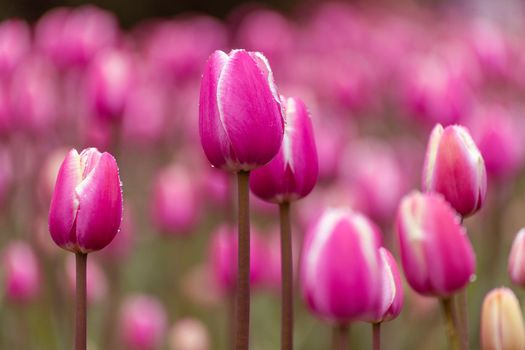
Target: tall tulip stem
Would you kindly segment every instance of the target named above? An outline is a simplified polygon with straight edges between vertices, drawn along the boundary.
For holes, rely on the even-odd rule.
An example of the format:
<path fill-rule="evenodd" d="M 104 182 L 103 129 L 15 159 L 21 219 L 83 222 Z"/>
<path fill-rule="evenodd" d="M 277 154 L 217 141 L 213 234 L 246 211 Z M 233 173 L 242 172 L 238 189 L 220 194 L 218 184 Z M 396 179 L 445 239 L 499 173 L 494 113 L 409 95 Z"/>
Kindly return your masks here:
<path fill-rule="evenodd" d="M 86 286 L 87 253 L 76 253 L 76 309 L 75 316 L 76 314 L 75 331 L 75 350 L 86 350 L 87 344 L 87 311 Z"/>
<path fill-rule="evenodd" d="M 282 295 L 281 312 L 281 350 L 293 350 L 293 325 L 294 321 L 293 312 L 293 275 L 292 242 L 291 235 L 290 212 L 290 202 L 284 202 L 279 205 L 280 215 L 281 255 L 281 269 L 282 287 L 281 291 Z"/>
<path fill-rule="evenodd" d="M 347 324 L 336 324 L 338 325 L 334 325 L 333 329 L 332 344 L 332 350 L 344 350 L 348 349 L 348 328 L 349 328 Z"/>
<path fill-rule="evenodd" d="M 372 326 L 372 336 L 373 350 L 380 350 L 381 346 L 381 323 L 373 323 Z"/>
<path fill-rule="evenodd" d="M 447 336 L 449 341 L 450 349 L 455 350 L 460 350 L 460 342 L 454 320 L 452 301 L 454 299 L 450 298 L 443 298 L 441 301 L 444 314 L 445 318 L 445 323 Z"/>
<path fill-rule="evenodd" d="M 249 172 L 241 171 L 237 173 L 238 183 L 238 269 L 236 299 L 236 331 L 235 350 L 247 350 L 249 347 L 250 307 L 250 246 L 249 201 Z"/>

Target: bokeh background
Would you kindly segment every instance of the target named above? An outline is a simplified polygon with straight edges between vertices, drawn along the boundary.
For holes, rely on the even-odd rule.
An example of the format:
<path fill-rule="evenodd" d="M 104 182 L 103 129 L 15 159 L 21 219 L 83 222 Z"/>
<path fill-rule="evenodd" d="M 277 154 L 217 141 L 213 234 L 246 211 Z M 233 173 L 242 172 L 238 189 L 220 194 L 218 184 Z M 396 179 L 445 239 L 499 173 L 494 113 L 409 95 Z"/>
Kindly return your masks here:
<path fill-rule="evenodd" d="M 483 296 L 494 286 L 511 286 L 506 270 L 509 247 L 518 229 L 524 225 L 525 98 L 525 9 L 522 1 L 362 1 L 358 2 L 272 1 L 256 4 L 239 1 L 120 1 L 0 1 L 0 5 L 0 246 L 3 252 L 0 310 L 0 349 L 69 349 L 73 338 L 72 257 L 53 244 L 47 229 L 47 212 L 57 169 L 68 148 L 94 146 L 116 155 L 123 184 L 125 210 L 123 228 L 108 250 L 90 255 L 90 298 L 88 335 L 91 349 L 132 349 L 122 318 L 135 322 L 129 306 L 137 295 L 148 295 L 138 319 L 147 319 L 145 337 L 159 338 L 151 349 L 174 349 L 180 333 L 208 337 L 208 349 L 229 349 L 231 312 L 230 253 L 217 233 L 235 221 L 233 178 L 209 167 L 200 148 L 197 130 L 200 73 L 207 57 L 216 49 L 243 48 L 262 51 L 269 59 L 281 94 L 301 97 L 309 107 L 314 123 L 320 163 L 320 180 L 314 192 L 293 208 L 296 258 L 306 229 L 327 205 L 348 205 L 367 214 L 382 228 L 387 246 L 397 255 L 393 221 L 401 196 L 420 187 L 421 168 L 428 136 L 435 123 L 461 123 L 469 128 L 485 159 L 489 176 L 488 202 L 479 214 L 465 221 L 477 254 L 478 274 L 468 290 L 472 349 L 479 348 L 479 315 Z M 256 350 L 279 349 L 279 273 L 276 207 L 260 202 L 252 196 L 255 238 L 253 258 L 252 346 Z M 446 342 L 438 302 L 415 295 L 406 285 L 407 303 L 399 318 L 383 326 L 384 349 L 446 349 Z M 328 349 L 330 342 L 330 326 L 310 315 L 297 292 L 296 297 L 296 349 Z M 370 326 L 356 323 L 351 330 L 352 348 L 363 349 L 370 347 Z M 15 241 L 24 246 L 24 253 L 14 264 L 5 257 Z M 10 278 L 20 278 L 22 293 L 9 290 Z M 512 287 L 521 299 L 522 289 Z"/>

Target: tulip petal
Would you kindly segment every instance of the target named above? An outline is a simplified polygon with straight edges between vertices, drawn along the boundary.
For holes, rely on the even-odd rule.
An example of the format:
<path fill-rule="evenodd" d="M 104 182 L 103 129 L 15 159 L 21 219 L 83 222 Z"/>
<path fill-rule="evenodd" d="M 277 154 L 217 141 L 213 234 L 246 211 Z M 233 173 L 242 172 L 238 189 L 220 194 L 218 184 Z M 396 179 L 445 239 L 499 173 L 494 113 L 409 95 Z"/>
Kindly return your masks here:
<path fill-rule="evenodd" d="M 242 49 L 232 52 L 220 76 L 217 87 L 217 101 L 219 113 L 226 132 L 230 140 L 233 151 L 244 170 L 251 170 L 257 165 L 262 165 L 269 162 L 277 153 L 280 147 L 283 135 L 284 123 L 280 104 L 269 84 L 271 77 L 269 69 L 261 70 L 259 59 L 257 63 L 250 54 Z"/>
<path fill-rule="evenodd" d="M 61 247 L 68 249 L 74 249 L 73 245 L 75 244 L 76 240 L 74 229 L 74 225 L 79 205 L 79 201 L 75 193 L 75 188 L 81 183 L 82 177 L 82 173 L 80 157 L 77 151 L 74 149 L 68 153 L 59 170 L 53 195 L 49 215 L 49 229 L 54 242 Z"/>
<path fill-rule="evenodd" d="M 220 118 L 219 113 L 217 95 L 217 88 L 219 77 L 224 66 L 228 60 L 228 54 L 218 50 L 211 55 L 207 63 L 203 76 L 201 84 L 199 110 L 199 130 L 201 142 L 205 153 L 211 164 L 217 167 L 222 167 L 226 165 L 228 156 L 232 157 L 230 145 L 231 144 L 225 131 Z"/>
<path fill-rule="evenodd" d="M 110 243 L 118 231 L 121 222 L 122 212 L 122 195 L 120 181 L 116 161 L 109 153 L 103 153 L 96 167 L 92 170 L 84 181 L 76 187 L 76 192 L 80 203 L 77 218 L 77 236 L 78 244 L 84 252 L 92 251 L 101 249 Z"/>

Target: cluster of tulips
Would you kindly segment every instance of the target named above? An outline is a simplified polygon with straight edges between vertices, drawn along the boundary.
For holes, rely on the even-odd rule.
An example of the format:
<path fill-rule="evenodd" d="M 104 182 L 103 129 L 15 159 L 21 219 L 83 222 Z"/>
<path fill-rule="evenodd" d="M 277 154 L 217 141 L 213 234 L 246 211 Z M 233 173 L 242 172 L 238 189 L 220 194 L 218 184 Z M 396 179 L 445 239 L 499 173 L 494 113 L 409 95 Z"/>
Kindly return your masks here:
<path fill-rule="evenodd" d="M 145 21 L 127 32 L 120 29 L 115 15 L 93 6 L 52 9 L 31 26 L 19 18 L 0 22 L 0 211 L 2 266 L 0 348 L 25 349 L 99 349 L 170 350 L 251 349 L 439 349 L 525 349 L 525 331 L 520 304 L 510 285 L 525 287 L 525 234 L 523 180 L 525 145 L 518 140 L 525 129 L 525 46 L 520 42 L 523 23 L 514 19 L 503 23 L 458 12 L 432 12 L 419 8 L 382 8 L 326 3 L 300 11 L 290 18 L 272 10 L 248 7 L 236 10 L 225 22 L 201 14 Z"/>

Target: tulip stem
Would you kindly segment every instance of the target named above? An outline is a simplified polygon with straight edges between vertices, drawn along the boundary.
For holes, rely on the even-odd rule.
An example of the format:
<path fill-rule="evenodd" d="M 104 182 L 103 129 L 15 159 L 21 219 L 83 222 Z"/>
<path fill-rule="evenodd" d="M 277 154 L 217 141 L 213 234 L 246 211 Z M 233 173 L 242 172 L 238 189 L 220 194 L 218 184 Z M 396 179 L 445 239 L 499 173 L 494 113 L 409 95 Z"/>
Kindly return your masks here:
<path fill-rule="evenodd" d="M 75 316 L 76 314 L 75 333 L 75 350 L 86 350 L 87 342 L 86 330 L 87 328 L 87 315 L 86 292 L 86 280 L 87 258 L 87 254 L 83 253 L 76 253 L 76 309 Z"/>
<path fill-rule="evenodd" d="M 467 302 L 467 290 L 465 289 L 459 292 L 456 296 L 456 303 L 458 323 L 460 328 L 461 342 L 461 348 L 464 350 L 469 350 L 469 329 L 468 325 Z"/>
<path fill-rule="evenodd" d="M 372 326 L 372 336 L 373 350 L 380 350 L 381 346 L 381 323 L 373 323 Z"/>
<path fill-rule="evenodd" d="M 237 173 L 238 183 L 238 269 L 236 299 L 236 331 L 235 350 L 247 350 L 249 347 L 250 306 L 250 241 L 249 208 L 249 172 L 241 171 Z"/>
<path fill-rule="evenodd" d="M 281 245 L 281 268 L 282 286 L 281 291 L 282 295 L 281 314 L 281 350 L 293 350 L 293 325 L 294 321 L 293 300 L 293 255 L 291 234 L 290 213 L 290 202 L 284 202 L 279 205 L 280 217 Z"/>
<path fill-rule="evenodd" d="M 332 346 L 332 350 L 344 350 L 348 349 L 348 325 L 346 324 L 337 324 L 333 327 Z"/>
<path fill-rule="evenodd" d="M 445 298 L 441 299 L 442 306 L 445 318 L 445 323 L 447 336 L 449 340 L 449 344 L 451 349 L 456 350 L 460 350 L 460 344 L 457 331 L 455 324 L 454 319 L 452 304 L 452 298 L 448 297 L 450 298 Z"/>

